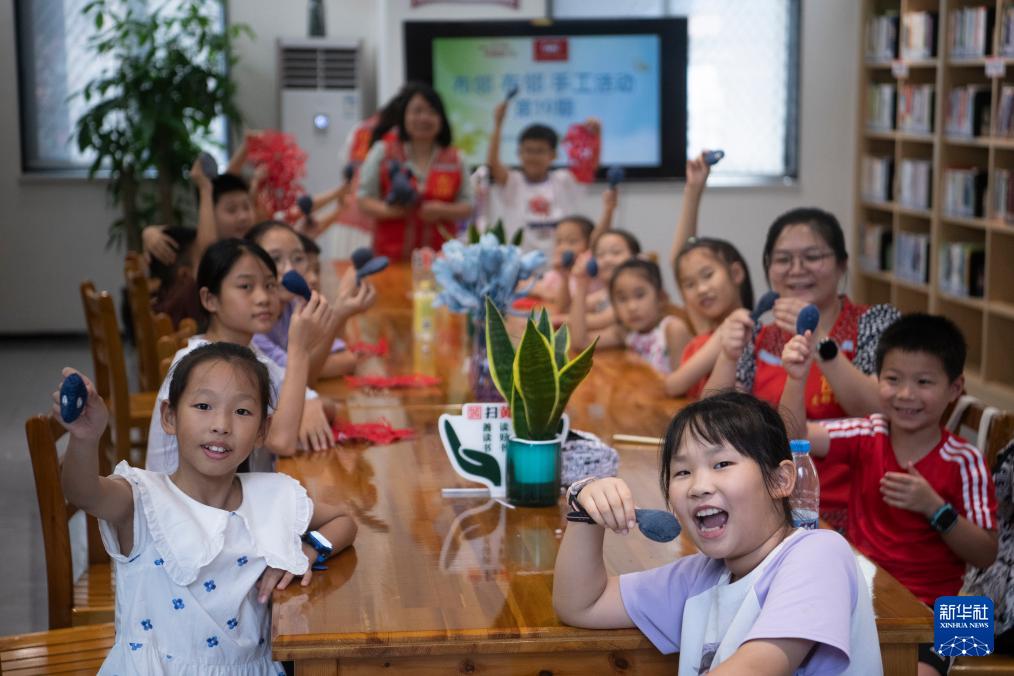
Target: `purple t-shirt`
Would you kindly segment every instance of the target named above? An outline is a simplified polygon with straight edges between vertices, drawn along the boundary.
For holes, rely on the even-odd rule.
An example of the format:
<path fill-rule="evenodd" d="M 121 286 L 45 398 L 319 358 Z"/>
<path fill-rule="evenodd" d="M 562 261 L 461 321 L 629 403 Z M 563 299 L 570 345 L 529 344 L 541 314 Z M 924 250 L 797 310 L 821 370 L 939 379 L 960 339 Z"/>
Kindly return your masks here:
<path fill-rule="evenodd" d="M 729 658 L 741 644 L 754 639 L 798 638 L 815 641 L 814 647 L 795 674 L 882 674 L 882 667 L 871 593 L 854 554 L 844 538 L 831 530 L 795 531 L 774 550 L 751 573 L 733 583 L 724 562 L 698 553 L 654 569 L 620 576 L 621 597 L 629 617 L 662 653 L 680 652 L 679 674 L 702 674 Z"/>
<path fill-rule="evenodd" d="M 283 305 L 279 319 L 267 333 L 254 335 L 253 342 L 259 349 L 277 364 L 284 368 L 287 364 L 287 355 L 288 333 L 292 316 L 296 308 L 296 301 L 294 300 Z M 331 347 L 331 353 L 342 351 L 346 348 L 345 341 L 336 338 Z"/>

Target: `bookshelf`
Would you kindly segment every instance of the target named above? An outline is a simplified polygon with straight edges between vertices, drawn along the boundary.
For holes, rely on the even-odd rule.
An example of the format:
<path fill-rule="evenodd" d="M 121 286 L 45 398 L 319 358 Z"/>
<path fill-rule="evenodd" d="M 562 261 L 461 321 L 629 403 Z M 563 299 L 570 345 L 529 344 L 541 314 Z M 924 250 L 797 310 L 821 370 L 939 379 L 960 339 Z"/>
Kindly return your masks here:
<path fill-rule="evenodd" d="M 863 0 L 859 63 L 859 102 L 851 293 L 859 303 L 892 303 L 903 312 L 926 311 L 946 315 L 958 324 L 968 340 L 967 390 L 998 406 L 1014 411 L 1014 0 Z"/>

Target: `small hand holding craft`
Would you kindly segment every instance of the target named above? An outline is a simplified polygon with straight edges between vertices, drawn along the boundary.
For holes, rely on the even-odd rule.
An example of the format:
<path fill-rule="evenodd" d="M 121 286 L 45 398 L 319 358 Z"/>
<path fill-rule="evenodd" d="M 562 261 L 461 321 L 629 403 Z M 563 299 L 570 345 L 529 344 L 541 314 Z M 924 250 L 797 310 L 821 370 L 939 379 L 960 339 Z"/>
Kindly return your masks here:
<path fill-rule="evenodd" d="M 84 410 L 87 400 L 87 389 L 81 376 L 76 373 L 72 373 L 64 379 L 60 389 L 60 413 L 62 420 L 66 423 L 73 423 Z"/>
<path fill-rule="evenodd" d="M 797 334 L 802 335 L 809 331 L 814 332 L 819 324 L 820 314 L 818 309 L 815 305 L 811 304 L 804 307 L 798 314 L 796 324 Z"/>
<path fill-rule="evenodd" d="M 283 275 L 281 282 L 283 287 L 295 295 L 301 296 L 309 302 L 311 295 L 311 290 L 303 277 L 299 273 L 294 270 L 290 270 Z"/>
<path fill-rule="evenodd" d="M 419 197 L 415 187 L 412 184 L 412 171 L 407 167 L 403 167 L 399 162 L 391 162 L 390 167 L 391 189 L 386 198 L 386 202 L 391 205 L 404 206 L 409 206 L 418 201 Z"/>

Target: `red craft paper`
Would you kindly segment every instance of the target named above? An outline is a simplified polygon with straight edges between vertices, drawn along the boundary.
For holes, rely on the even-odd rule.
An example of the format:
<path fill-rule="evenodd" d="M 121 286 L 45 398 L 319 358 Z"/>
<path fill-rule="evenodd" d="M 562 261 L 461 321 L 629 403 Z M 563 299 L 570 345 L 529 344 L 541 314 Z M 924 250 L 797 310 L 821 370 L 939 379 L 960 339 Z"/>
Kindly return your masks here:
<path fill-rule="evenodd" d="M 367 441 L 373 444 L 385 445 L 413 437 L 415 432 L 411 429 L 395 429 L 385 418 L 376 422 L 355 424 L 347 422 L 336 421 L 333 426 L 333 430 L 337 443 L 343 443 L 358 440 Z"/>
<path fill-rule="evenodd" d="M 389 346 L 385 338 L 381 338 L 376 344 L 361 341 L 349 345 L 348 349 L 352 352 L 360 355 L 382 357 L 388 356 L 389 350 Z"/>
<path fill-rule="evenodd" d="M 575 123 L 570 126 L 562 142 L 566 146 L 569 162 L 569 168 L 579 182 L 590 183 L 594 180 L 599 163 L 601 144 L 600 135 L 586 123 Z"/>
<path fill-rule="evenodd" d="M 346 376 L 346 382 L 353 387 L 365 387 L 381 389 L 416 388 L 422 388 L 434 386 L 440 384 L 440 378 L 421 374 L 414 374 L 402 376 Z"/>
<path fill-rule="evenodd" d="M 247 138 L 247 159 L 256 166 L 263 165 L 267 167 L 267 174 L 262 185 L 263 189 L 262 194 L 271 213 L 286 212 L 306 190 L 300 180 L 305 176 L 307 155 L 298 145 L 293 135 L 272 130 L 268 130 Z"/>

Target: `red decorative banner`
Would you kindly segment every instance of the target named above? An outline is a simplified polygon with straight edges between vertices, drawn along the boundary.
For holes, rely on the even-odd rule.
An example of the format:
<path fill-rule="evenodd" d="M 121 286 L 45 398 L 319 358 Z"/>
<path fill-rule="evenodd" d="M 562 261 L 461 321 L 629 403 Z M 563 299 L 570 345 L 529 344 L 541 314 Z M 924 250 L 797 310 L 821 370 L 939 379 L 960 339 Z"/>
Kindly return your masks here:
<path fill-rule="evenodd" d="M 352 441 L 366 441 L 372 444 L 385 445 L 412 438 L 414 434 L 413 429 L 395 429 L 385 418 L 377 422 L 355 424 L 347 422 L 336 421 L 333 426 L 334 437 L 338 443 L 344 443 Z"/>
<path fill-rule="evenodd" d="M 566 146 L 570 170 L 578 181 L 584 183 L 591 183 L 594 179 L 599 163 L 601 144 L 601 138 L 595 127 L 586 122 L 571 124 L 561 143 Z"/>
<path fill-rule="evenodd" d="M 389 351 L 389 345 L 385 338 L 381 338 L 376 344 L 359 341 L 348 345 L 348 349 L 352 352 L 358 355 L 380 357 L 384 357 L 388 355 Z"/>

